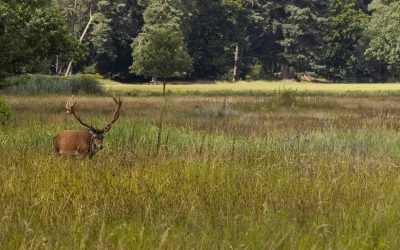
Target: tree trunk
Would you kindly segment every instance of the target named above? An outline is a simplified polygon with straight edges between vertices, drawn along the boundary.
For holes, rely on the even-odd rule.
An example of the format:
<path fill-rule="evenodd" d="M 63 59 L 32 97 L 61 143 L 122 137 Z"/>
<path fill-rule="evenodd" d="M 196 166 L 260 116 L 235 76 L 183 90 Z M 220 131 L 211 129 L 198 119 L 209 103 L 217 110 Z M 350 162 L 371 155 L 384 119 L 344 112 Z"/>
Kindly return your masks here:
<path fill-rule="evenodd" d="M 163 95 L 165 98 L 166 94 L 166 81 L 164 77 L 163 82 Z"/>
<path fill-rule="evenodd" d="M 285 63 L 281 65 L 281 71 L 283 80 L 284 79 L 293 79 L 294 76 L 289 67 L 286 63 Z"/>
<path fill-rule="evenodd" d="M 79 42 L 80 44 L 82 43 L 85 36 L 89 28 L 93 21 L 93 17 L 91 9 L 89 14 L 90 16 L 90 17 L 88 22 L 80 38 Z M 70 74 L 73 62 L 73 60 L 71 60 L 66 71 L 65 76 L 71 75 Z"/>
<path fill-rule="evenodd" d="M 74 0 L 73 9 L 71 20 L 71 24 L 72 34 L 76 35 L 75 34 L 75 29 L 77 18 L 77 0 Z"/>
<path fill-rule="evenodd" d="M 240 64 L 242 57 L 243 51 L 243 47 L 238 43 L 237 45 L 236 43 L 235 55 L 235 59 L 233 71 L 233 77 L 232 81 L 235 82 L 239 79 L 239 70 Z"/>
<path fill-rule="evenodd" d="M 55 73 L 58 74 L 60 66 L 59 55 L 56 55 L 56 62 L 55 69 Z"/>
<path fill-rule="evenodd" d="M 65 75 L 66 76 L 73 74 L 72 73 L 72 69 L 71 71 L 73 60 L 71 60 L 68 65 Z"/>

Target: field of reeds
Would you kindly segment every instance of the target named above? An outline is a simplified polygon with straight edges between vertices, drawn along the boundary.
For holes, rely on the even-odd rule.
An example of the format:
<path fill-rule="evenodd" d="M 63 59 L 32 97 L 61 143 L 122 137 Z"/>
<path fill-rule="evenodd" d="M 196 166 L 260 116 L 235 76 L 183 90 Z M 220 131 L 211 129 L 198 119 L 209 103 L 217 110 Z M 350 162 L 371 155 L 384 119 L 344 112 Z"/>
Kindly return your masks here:
<path fill-rule="evenodd" d="M 63 158 L 55 156 L 52 149 L 52 138 L 58 131 L 80 127 L 74 119 L 63 110 L 69 96 L 4 97 L 13 110 L 13 120 L 8 124 L 0 127 L 0 249 L 7 249 L 235 249 L 400 249 L 400 122 L 400 99 L 394 96 L 381 97 L 298 96 L 296 92 L 286 91 L 268 96 L 238 97 L 125 97 L 121 116 L 105 139 L 105 148 L 90 159 Z M 77 112 L 100 127 L 110 119 L 114 107 L 110 97 L 78 97 Z"/>

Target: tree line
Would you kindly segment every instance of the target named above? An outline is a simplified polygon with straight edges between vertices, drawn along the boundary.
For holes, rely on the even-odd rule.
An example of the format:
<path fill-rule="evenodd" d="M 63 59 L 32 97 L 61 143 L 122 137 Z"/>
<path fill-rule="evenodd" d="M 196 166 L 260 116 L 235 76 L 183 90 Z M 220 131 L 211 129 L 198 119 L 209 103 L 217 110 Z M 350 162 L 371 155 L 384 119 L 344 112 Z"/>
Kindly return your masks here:
<path fill-rule="evenodd" d="M 189 80 L 233 80 L 246 79 L 253 80 L 275 78 L 299 79 L 303 76 L 320 77 L 335 81 L 380 81 L 399 79 L 400 54 L 400 0 L 18 0 L 0 0 L 0 78 L 23 73 L 68 74 L 80 72 L 100 74 L 110 78 L 129 81 L 156 78 L 162 80 L 173 77 Z"/>

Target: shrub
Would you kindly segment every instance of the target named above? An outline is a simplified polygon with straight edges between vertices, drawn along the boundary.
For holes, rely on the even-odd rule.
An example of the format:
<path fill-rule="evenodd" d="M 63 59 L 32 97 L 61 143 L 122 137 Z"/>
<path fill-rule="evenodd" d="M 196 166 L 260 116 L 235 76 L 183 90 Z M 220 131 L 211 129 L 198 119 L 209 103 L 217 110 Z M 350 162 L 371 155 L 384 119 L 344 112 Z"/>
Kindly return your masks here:
<path fill-rule="evenodd" d="M 18 85 L 22 85 L 27 83 L 32 77 L 32 75 L 30 74 L 23 74 L 25 75 L 13 76 L 9 77 L 0 82 L 0 88 L 5 88 L 11 86 Z"/>
<path fill-rule="evenodd" d="M 10 121 L 12 116 L 10 107 L 9 106 L 1 96 L 0 99 L 0 125 L 3 125 L 9 122 Z"/>
<path fill-rule="evenodd" d="M 219 80 L 226 81 L 232 81 L 233 75 L 233 69 L 229 69 L 227 72 L 219 77 Z"/>
<path fill-rule="evenodd" d="M 251 65 L 250 65 L 248 74 L 246 76 L 246 80 L 261 80 L 266 78 L 266 74 L 260 61 L 257 60 L 256 62 Z"/>
<path fill-rule="evenodd" d="M 56 76 L 34 75 L 26 75 L 24 76 L 14 77 L 6 80 L 6 87 L 1 90 L 2 94 L 21 95 L 53 94 L 99 94 L 104 92 L 104 90 L 100 83 L 95 79 L 91 77 L 79 75 L 79 76 L 64 77 Z"/>
<path fill-rule="evenodd" d="M 84 74 L 97 74 L 96 68 L 95 65 L 91 65 L 86 67 L 83 69 Z"/>

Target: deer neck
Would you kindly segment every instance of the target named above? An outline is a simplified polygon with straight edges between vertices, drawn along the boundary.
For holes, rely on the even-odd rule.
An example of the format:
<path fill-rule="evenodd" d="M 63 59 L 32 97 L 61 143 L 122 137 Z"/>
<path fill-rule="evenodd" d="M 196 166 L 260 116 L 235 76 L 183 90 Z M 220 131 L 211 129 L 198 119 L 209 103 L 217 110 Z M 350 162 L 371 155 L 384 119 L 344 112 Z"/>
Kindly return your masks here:
<path fill-rule="evenodd" d="M 90 133 L 89 142 L 90 147 L 89 150 L 89 154 L 92 155 L 96 152 L 96 147 L 94 143 L 94 134 Z"/>

